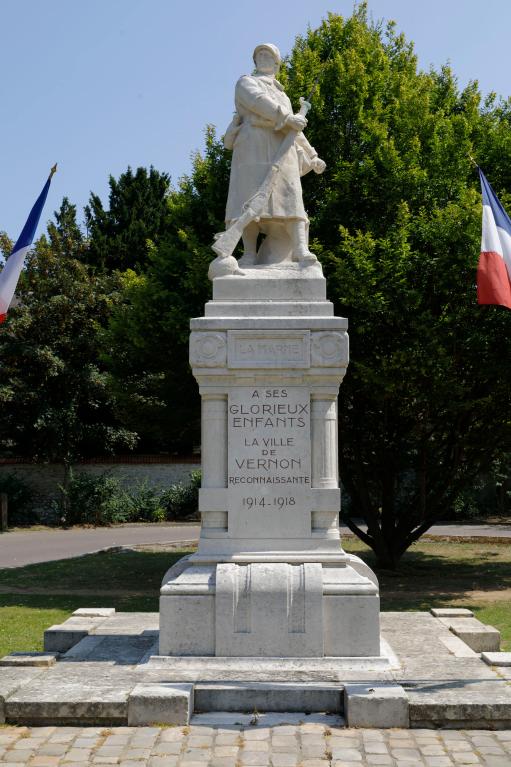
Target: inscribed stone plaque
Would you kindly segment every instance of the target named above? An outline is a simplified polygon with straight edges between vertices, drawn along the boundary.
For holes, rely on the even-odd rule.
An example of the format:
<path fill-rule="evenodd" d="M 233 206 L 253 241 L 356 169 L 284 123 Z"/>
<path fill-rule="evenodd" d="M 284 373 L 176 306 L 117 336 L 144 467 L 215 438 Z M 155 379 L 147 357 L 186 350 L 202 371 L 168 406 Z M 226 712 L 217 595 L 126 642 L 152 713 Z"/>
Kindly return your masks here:
<path fill-rule="evenodd" d="M 233 537 L 254 538 L 297 538 L 309 537 L 311 533 L 310 506 L 311 467 L 310 424 L 310 393 L 307 387 L 269 387 L 238 387 L 229 394 L 228 413 L 228 455 L 229 535 Z"/>
<path fill-rule="evenodd" d="M 310 330 L 291 330 L 281 331 L 275 330 L 258 332 L 253 330 L 248 331 L 238 330 L 229 330 L 228 335 L 228 368 L 285 368 L 289 367 L 298 368 L 310 368 Z"/>

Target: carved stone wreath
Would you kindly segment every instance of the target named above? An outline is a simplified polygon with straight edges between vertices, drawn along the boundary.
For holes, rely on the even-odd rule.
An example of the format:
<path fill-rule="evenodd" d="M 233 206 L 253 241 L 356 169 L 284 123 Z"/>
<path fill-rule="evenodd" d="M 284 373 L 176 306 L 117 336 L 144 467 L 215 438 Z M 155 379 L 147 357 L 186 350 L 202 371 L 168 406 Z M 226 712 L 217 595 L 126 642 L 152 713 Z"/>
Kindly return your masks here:
<path fill-rule="evenodd" d="M 349 358 L 349 344 L 347 332 L 324 332 L 322 333 L 313 333 L 311 340 L 311 366 L 334 367 L 347 365 Z"/>
<path fill-rule="evenodd" d="M 190 339 L 190 364 L 195 367 L 220 367 L 226 365 L 227 353 L 226 333 L 196 332 L 192 332 Z"/>

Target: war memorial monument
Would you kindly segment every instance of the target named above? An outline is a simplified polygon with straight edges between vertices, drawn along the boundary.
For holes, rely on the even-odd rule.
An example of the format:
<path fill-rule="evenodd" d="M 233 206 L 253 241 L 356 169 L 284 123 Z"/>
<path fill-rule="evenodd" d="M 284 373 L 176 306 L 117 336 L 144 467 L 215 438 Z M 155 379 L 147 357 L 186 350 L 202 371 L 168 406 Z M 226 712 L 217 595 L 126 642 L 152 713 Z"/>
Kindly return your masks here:
<path fill-rule="evenodd" d="M 202 397 L 202 488 L 199 495 L 202 526 L 198 552 L 168 572 L 161 591 L 160 654 L 274 657 L 376 657 L 380 656 L 379 599 L 376 577 L 359 558 L 345 554 L 340 546 L 338 519 L 340 504 L 337 445 L 337 394 L 348 363 L 347 320 L 333 316 L 333 306 L 326 298 L 326 282 L 317 258 L 308 250 L 308 222 L 302 199 L 300 176 L 312 170 L 321 174 L 326 166 L 304 136 L 306 103 L 298 115 L 274 75 L 281 59 L 274 45 L 260 45 L 254 52 L 256 74 L 242 77 L 236 85 L 236 113 L 224 139 L 233 152 L 225 230 L 213 246 L 218 255 L 210 267 L 214 298 L 206 305 L 205 316 L 191 321 L 190 362 Z M 244 252 L 239 262 L 232 255 L 233 245 L 242 237 Z"/>
<path fill-rule="evenodd" d="M 325 165 L 306 138 L 308 102 L 303 100 L 297 114 L 275 76 L 281 57 L 275 45 L 263 43 L 254 50 L 255 73 L 241 77 L 235 88 L 235 113 L 223 139 L 233 153 L 225 227 L 212 244 L 215 256 L 211 263 L 212 296 L 202 317 L 191 320 L 190 362 L 202 399 L 202 485 L 199 502 L 202 522 L 198 551 L 179 560 L 162 578 L 159 613 L 118 613 L 112 608 L 77 609 L 69 619 L 44 631 L 44 653 L 13 653 L 0 660 L 0 723 L 134 725 L 202 723 L 200 717 L 235 711 L 236 721 L 252 712 L 282 712 L 282 722 L 294 712 L 302 722 L 315 712 L 331 712 L 337 724 L 367 727 L 457 727 L 502 728 L 511 726 L 510 653 L 499 653 L 500 632 L 477 621 L 467 608 L 381 614 L 377 577 L 361 559 L 342 550 L 339 530 L 338 393 L 349 362 L 348 319 L 334 316 L 321 266 L 308 246 L 308 220 L 302 199 L 301 175 L 325 172 Z M 238 260 L 233 253 L 241 240 L 244 252 Z"/>

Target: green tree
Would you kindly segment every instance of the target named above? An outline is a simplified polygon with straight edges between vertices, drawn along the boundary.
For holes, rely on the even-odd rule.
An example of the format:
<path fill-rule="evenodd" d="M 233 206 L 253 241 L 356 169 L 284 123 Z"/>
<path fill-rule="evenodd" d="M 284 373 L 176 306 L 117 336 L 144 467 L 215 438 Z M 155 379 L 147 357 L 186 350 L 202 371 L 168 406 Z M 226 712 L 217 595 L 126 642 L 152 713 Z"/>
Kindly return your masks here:
<path fill-rule="evenodd" d="M 89 205 L 85 209 L 85 217 L 89 238 L 89 246 L 85 254 L 89 262 L 109 271 L 115 270 L 142 269 L 147 261 L 147 241 L 159 242 L 160 237 L 167 231 L 169 212 L 167 201 L 170 184 L 169 176 L 151 167 L 148 172 L 146 168 L 138 168 L 134 174 L 130 167 L 117 180 L 110 176 L 109 209 L 105 210 L 99 197 L 95 193 L 91 194 Z"/>
<path fill-rule="evenodd" d="M 449 67 L 427 73 L 419 71 L 412 45 L 395 32 L 394 24 L 369 23 L 365 2 L 347 20 L 333 14 L 318 28 L 299 38 L 280 75 L 294 102 L 309 91 L 315 76 L 320 75 L 306 134 L 329 165 L 323 177 L 304 184 L 314 246 L 325 268 L 329 292 L 338 313 L 350 318 L 351 362 L 340 392 L 340 454 L 342 478 L 350 497 L 349 527 L 375 550 L 381 565 L 394 568 L 404 552 L 454 503 L 459 494 L 511 447 L 511 387 L 510 382 L 511 314 L 503 308 L 476 306 L 475 273 L 479 249 L 481 203 L 477 177 L 469 156 L 475 155 L 503 199 L 511 203 L 511 103 L 491 95 L 483 101 L 475 82 L 460 91 Z M 352 520 L 358 517 L 367 522 L 367 533 Z"/>
<path fill-rule="evenodd" d="M 170 450 L 189 450 L 200 441 L 200 401 L 197 387 L 188 364 L 189 317 L 200 316 L 211 289 L 206 273 L 213 254 L 211 248 L 214 232 L 222 231 L 229 174 L 229 154 L 215 136 L 213 128 L 206 131 L 206 145 L 204 154 L 195 154 L 191 174 L 182 179 L 177 189 L 172 189 L 167 197 L 169 227 L 157 243 L 149 243 L 146 269 L 140 273 L 128 270 L 122 278 L 124 300 L 115 309 L 105 339 L 105 359 L 112 376 L 112 385 L 124 422 L 141 436 L 141 444 L 149 449 Z"/>
<path fill-rule="evenodd" d="M 64 489 L 69 481 L 72 464 L 83 456 L 111 451 L 120 447 L 133 447 L 136 435 L 118 424 L 113 415 L 113 402 L 107 386 L 107 374 L 99 364 L 99 329 L 106 324 L 117 295 L 115 278 L 99 275 L 84 262 L 87 245 L 77 225 L 75 208 L 65 198 L 54 222 L 48 225 L 48 237 L 42 236 L 30 254 L 18 290 L 19 304 L 10 311 L 6 322 L 0 326 L 0 405 L 3 413 L 0 422 L 0 444 L 3 455 L 20 455 L 34 460 L 58 462 L 64 465 Z"/>

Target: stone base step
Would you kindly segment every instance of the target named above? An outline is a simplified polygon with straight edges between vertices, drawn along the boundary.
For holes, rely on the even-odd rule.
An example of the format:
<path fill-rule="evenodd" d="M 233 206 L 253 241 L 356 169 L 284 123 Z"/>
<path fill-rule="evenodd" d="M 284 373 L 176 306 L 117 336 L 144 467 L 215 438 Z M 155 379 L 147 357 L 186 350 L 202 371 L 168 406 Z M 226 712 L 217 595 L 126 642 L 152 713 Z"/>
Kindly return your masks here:
<path fill-rule="evenodd" d="M 411 728 L 481 729 L 511 729 L 511 699 L 490 690 L 487 695 L 468 693 L 464 696 L 458 694 L 455 699 L 450 700 L 448 695 L 420 695 L 409 694 L 409 716 Z"/>
<path fill-rule="evenodd" d="M 327 686 L 310 684 L 282 683 L 239 683 L 226 684 L 195 684 L 195 713 L 218 712 L 304 712 L 309 713 L 314 712 L 342 714 L 344 709 L 343 698 L 343 687 L 338 685 Z"/>

